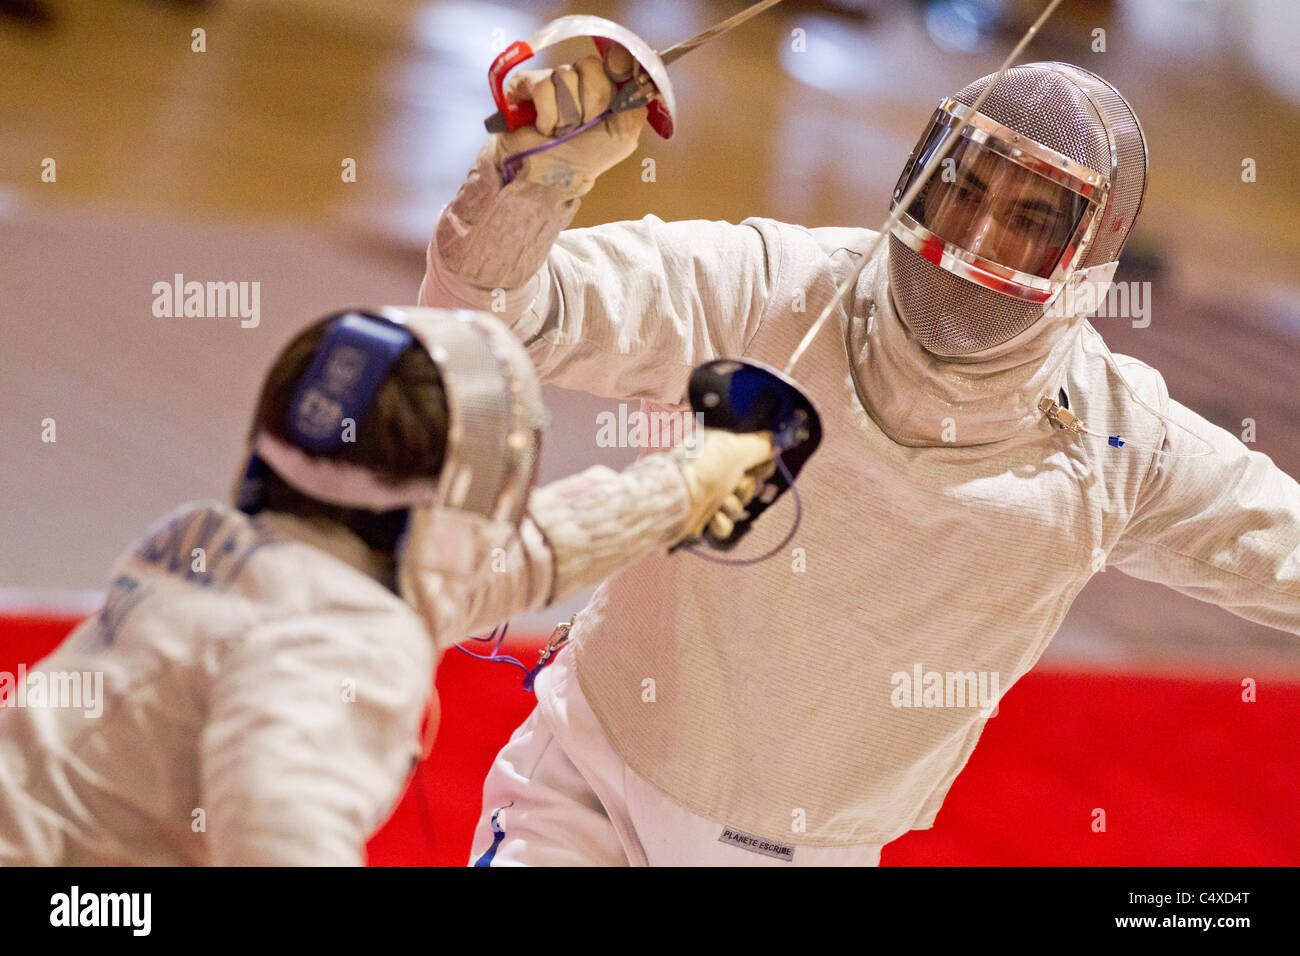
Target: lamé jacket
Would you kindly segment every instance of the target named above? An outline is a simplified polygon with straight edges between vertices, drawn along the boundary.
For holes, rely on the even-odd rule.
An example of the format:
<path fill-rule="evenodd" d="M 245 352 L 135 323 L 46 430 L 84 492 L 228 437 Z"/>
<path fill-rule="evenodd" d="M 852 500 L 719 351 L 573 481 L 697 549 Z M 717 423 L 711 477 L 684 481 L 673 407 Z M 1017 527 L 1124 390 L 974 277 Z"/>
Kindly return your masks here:
<path fill-rule="evenodd" d="M 1145 402 L 1210 442 L 1214 453 L 1200 457 L 1158 457 L 1141 444 L 1189 456 L 1205 450 L 1199 441 L 1139 407 L 1107 360 L 1099 335 L 1079 316 L 1042 321 L 979 363 L 946 363 L 919 349 L 894 311 L 886 276 L 887 242 L 793 372 L 820 411 L 825 438 L 797 481 L 803 520 L 788 547 L 765 563 L 739 568 L 708 563 L 688 554 L 654 556 L 606 581 L 574 623 L 575 662 L 580 688 L 624 762 L 670 799 L 717 824 L 796 846 L 878 845 L 932 822 L 992 712 L 992 688 L 1003 694 L 1038 661 L 1078 593 L 1095 573 L 1116 571 L 1162 584 L 1269 626 L 1300 635 L 1300 486 L 1264 456 L 1170 398 L 1159 372 L 1130 357 L 1115 362 Z M 691 368 L 713 358 L 743 356 L 779 368 L 876 236 L 861 229 L 810 229 L 769 220 L 664 222 L 655 217 L 563 232 L 576 204 L 519 179 L 502 190 L 486 152 L 438 223 L 420 296 L 421 305 L 488 308 L 513 325 L 546 382 L 657 408 L 681 405 Z M 758 556 L 780 543 L 793 522 L 794 499 L 789 495 L 766 513 L 733 557 Z M 1036 409 L 1040 398 L 1061 395 L 1090 427 L 1135 443 L 1123 448 L 1058 429 Z"/>

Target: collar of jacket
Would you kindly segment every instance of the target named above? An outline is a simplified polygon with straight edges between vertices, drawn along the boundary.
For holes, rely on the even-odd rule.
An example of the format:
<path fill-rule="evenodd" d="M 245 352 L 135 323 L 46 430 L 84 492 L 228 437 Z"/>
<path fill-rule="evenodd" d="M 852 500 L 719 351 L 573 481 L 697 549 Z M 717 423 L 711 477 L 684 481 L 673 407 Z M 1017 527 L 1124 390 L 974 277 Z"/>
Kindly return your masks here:
<path fill-rule="evenodd" d="M 308 520 L 288 513 L 264 511 L 254 519 L 278 537 L 291 539 L 307 544 L 327 553 L 376 581 L 387 589 L 396 593 L 395 572 L 391 559 L 372 550 L 359 536 L 332 522 Z"/>
<path fill-rule="evenodd" d="M 893 442 L 912 447 L 985 445 L 1018 437 L 1049 437 L 1055 430 L 1036 406 L 1044 396 L 1056 398 L 1065 381 L 1067 363 L 1078 342 L 1084 322 L 1082 316 L 1047 316 L 1007 342 L 957 362 L 930 354 L 918 344 L 893 307 L 887 279 L 887 244 L 864 270 L 858 286 L 858 300 L 843 332 L 857 398 L 869 416 Z"/>

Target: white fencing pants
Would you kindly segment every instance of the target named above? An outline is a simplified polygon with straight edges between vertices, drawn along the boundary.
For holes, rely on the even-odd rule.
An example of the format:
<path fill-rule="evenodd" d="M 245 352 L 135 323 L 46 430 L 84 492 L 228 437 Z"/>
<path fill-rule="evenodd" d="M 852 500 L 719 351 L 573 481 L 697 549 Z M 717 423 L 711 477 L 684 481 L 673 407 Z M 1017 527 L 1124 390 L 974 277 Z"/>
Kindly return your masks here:
<path fill-rule="evenodd" d="M 877 866 L 879 846 L 828 848 L 783 845 L 779 837 L 766 839 L 737 831 L 697 815 L 670 800 L 636 774 L 617 755 L 582 693 L 574 670 L 571 649 L 563 649 L 536 680 L 538 705 L 499 753 L 485 781 L 481 816 L 472 845 L 471 865 L 722 866 Z"/>

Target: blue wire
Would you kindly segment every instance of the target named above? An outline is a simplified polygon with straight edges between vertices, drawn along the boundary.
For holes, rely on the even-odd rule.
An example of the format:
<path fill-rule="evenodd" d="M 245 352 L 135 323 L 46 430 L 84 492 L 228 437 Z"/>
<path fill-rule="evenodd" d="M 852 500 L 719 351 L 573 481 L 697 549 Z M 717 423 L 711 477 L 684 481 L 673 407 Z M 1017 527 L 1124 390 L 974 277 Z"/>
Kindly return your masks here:
<path fill-rule="evenodd" d="M 513 656 L 500 654 L 500 649 L 508 632 L 509 623 L 508 621 L 492 630 L 489 635 L 481 637 L 471 637 L 467 639 L 478 642 L 496 641 L 489 654 L 475 654 L 460 645 L 455 645 L 455 649 L 476 660 L 491 663 L 505 663 L 518 668 L 526 676 L 522 687 L 526 691 L 531 690 L 538 675 L 550 658 L 530 669 L 522 662 Z"/>

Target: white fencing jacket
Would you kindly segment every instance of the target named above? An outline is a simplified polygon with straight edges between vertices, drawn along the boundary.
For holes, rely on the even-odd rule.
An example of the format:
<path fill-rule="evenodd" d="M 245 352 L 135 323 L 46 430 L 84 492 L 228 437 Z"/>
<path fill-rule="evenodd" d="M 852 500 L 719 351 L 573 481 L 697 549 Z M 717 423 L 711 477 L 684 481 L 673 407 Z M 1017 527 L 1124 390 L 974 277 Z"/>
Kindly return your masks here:
<path fill-rule="evenodd" d="M 272 512 L 250 517 L 216 502 L 187 505 L 169 515 L 115 562 L 105 610 L 81 624 L 54 652 L 27 671 L 0 680 L 0 865 L 355 865 L 364 863 L 364 844 L 391 812 L 421 754 L 428 753 L 437 724 L 434 672 L 439 651 L 520 611 L 540 609 L 675 539 L 689 512 L 689 495 L 677 465 L 660 454 L 618 473 L 597 467 L 533 491 L 522 535 L 513 544 L 502 573 L 489 573 L 446 618 L 429 623 L 378 581 L 385 575 L 359 537 Z M 429 703 L 434 707 L 422 741 L 421 720 Z"/>
<path fill-rule="evenodd" d="M 333 537 L 329 551 L 300 540 L 289 522 L 257 521 L 215 502 L 185 506 L 169 515 L 115 563 L 104 611 L 84 622 L 28 675 L 98 675 L 103 694 L 94 708 L 66 706 L 68 699 L 22 704 L 11 697 L 0 716 L 0 864 L 45 865 L 311 864 L 354 865 L 364 861 L 364 842 L 392 810 L 418 757 L 421 717 L 432 690 L 435 648 L 424 626 L 409 606 L 356 567 L 367 551 L 359 539 Z"/>
<path fill-rule="evenodd" d="M 1086 581 L 1109 568 L 1160 583 L 1259 622 L 1300 635 L 1300 486 L 1264 456 L 1169 398 L 1160 373 L 1129 357 L 1116 360 L 1145 401 L 1212 442 L 1213 457 L 1167 458 L 1062 432 L 1032 408 L 1065 388 L 1071 409 L 1094 429 L 1186 455 L 1202 446 L 1135 405 L 1078 317 L 1053 330 L 1041 321 L 980 366 L 945 364 L 917 347 L 890 308 L 883 248 L 861 277 L 851 306 L 818 337 L 795 371 L 823 417 L 824 441 L 799 478 L 804 521 L 785 552 L 755 567 L 721 567 L 688 555 L 652 557 L 603 584 L 572 630 L 579 684 L 615 749 L 634 771 L 682 806 L 728 827 L 787 844 L 818 846 L 882 845 L 912 828 L 928 828 L 980 736 L 991 703 L 1035 664 Z M 491 308 L 493 286 L 506 290 L 506 314 L 546 381 L 615 398 L 679 404 L 692 367 L 713 357 L 747 356 L 779 368 L 874 236 L 863 229 L 808 229 L 759 218 L 742 223 L 638 221 L 563 232 L 576 204 L 519 179 L 504 190 L 483 158 L 438 224 L 420 297 L 420 305 Z M 759 555 L 777 544 L 789 529 L 795 507 L 789 496 L 766 514 L 733 557 Z"/>

